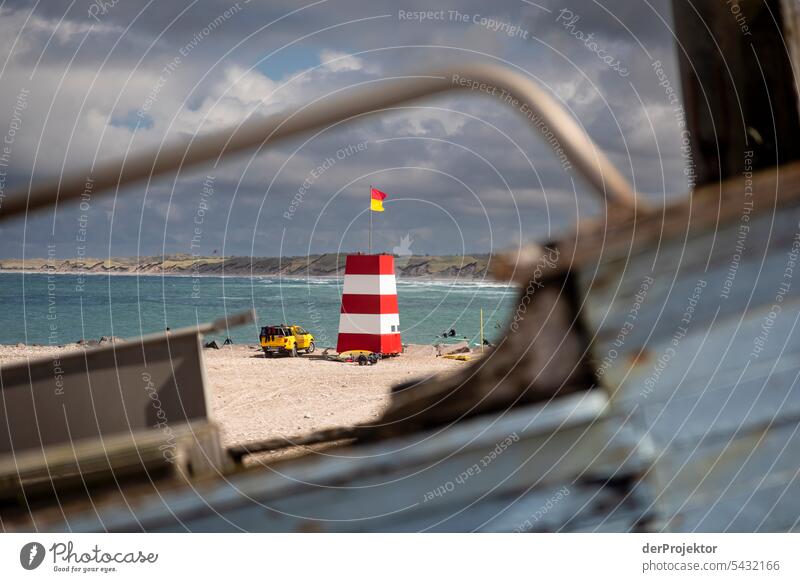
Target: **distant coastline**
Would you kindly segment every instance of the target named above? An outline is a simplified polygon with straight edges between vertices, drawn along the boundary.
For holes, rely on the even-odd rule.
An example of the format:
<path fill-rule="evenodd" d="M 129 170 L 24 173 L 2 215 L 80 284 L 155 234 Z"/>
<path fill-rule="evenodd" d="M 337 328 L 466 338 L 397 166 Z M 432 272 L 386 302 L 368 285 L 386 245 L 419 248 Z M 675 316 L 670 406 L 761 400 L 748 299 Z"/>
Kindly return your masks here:
<path fill-rule="evenodd" d="M 327 253 L 298 257 L 197 257 L 181 254 L 152 257 L 123 257 L 107 259 L 48 259 L 42 258 L 24 259 L 0 259 L 0 272 L 49 273 L 67 274 L 172 275 L 193 277 L 212 276 L 264 276 L 294 278 L 333 278 L 343 276 L 346 254 Z M 492 258 L 487 253 L 467 256 L 424 256 L 396 257 L 396 274 L 402 278 L 410 278 L 444 280 L 460 279 L 465 280 L 491 279 L 486 272 Z"/>

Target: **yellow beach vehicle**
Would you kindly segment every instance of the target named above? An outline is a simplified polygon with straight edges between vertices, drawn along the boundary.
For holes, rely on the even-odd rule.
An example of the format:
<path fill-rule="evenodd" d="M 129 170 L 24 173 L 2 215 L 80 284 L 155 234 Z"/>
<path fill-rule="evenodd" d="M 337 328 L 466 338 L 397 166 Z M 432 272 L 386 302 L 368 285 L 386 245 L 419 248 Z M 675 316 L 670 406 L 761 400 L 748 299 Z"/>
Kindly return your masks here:
<path fill-rule="evenodd" d="M 296 357 L 299 351 L 303 351 L 308 354 L 314 353 L 315 349 L 314 336 L 306 331 L 301 326 L 280 324 L 273 326 L 265 326 L 261 328 L 260 339 L 260 344 L 264 352 L 266 357 L 271 357 L 275 354 L 282 354 Z"/>

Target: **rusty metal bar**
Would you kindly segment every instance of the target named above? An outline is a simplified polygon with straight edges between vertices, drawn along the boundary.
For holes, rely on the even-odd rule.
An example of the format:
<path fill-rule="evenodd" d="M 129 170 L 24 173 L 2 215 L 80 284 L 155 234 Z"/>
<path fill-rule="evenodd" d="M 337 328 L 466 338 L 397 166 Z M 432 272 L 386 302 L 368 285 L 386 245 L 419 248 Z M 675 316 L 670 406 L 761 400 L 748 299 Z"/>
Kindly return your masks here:
<path fill-rule="evenodd" d="M 91 178 L 93 195 L 175 170 L 207 162 L 326 127 L 352 117 L 378 113 L 382 110 L 424 97 L 455 90 L 480 90 L 480 84 L 497 89 L 494 96 L 503 96 L 501 102 L 511 105 L 507 96 L 517 100 L 516 110 L 524 104 L 527 108 L 525 113 L 533 127 L 545 126 L 552 132 L 566 156 L 599 195 L 617 207 L 633 210 L 637 205 L 642 206 L 629 182 L 614 166 L 564 108 L 533 80 L 521 73 L 497 65 L 479 64 L 449 68 L 427 74 L 401 77 L 378 82 L 380 86 L 348 90 L 337 98 L 314 101 L 291 111 L 252 121 L 167 147 L 112 161 L 92 170 L 18 191 L 8 196 L 0 209 L 0 221 L 79 198 L 86 188 L 87 177 Z"/>

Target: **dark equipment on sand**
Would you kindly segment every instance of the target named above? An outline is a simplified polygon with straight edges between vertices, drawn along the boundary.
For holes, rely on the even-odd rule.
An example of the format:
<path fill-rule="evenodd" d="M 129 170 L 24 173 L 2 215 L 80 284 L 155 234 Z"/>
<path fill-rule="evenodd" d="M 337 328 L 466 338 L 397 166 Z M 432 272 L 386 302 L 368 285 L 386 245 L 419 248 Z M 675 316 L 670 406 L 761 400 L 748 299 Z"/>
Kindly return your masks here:
<path fill-rule="evenodd" d="M 362 354 L 358 356 L 357 361 L 359 366 L 372 365 L 377 364 L 380 358 L 378 354 L 372 353 L 368 355 Z"/>

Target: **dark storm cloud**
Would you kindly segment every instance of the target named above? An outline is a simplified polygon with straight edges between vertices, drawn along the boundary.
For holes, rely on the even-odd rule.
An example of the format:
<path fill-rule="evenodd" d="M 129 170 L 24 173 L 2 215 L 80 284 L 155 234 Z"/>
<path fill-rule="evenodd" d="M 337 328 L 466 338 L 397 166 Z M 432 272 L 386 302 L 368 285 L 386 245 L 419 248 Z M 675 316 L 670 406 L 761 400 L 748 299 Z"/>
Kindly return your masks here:
<path fill-rule="evenodd" d="M 182 3 L 82 2 L 41 2 L 32 14 L 28 4 L 5 4 L 0 43 L 8 60 L 0 93 L 0 111 L 9 112 L 20 86 L 32 93 L 14 149 L 12 185 L 47 176 L 184 136 L 242 122 L 249 116 L 278 111 L 348 85 L 446 62 L 485 60 L 520 66 L 549 88 L 642 192 L 657 200 L 685 191 L 677 125 L 651 65 L 658 58 L 677 91 L 679 87 L 671 33 L 646 2 L 523 2 L 321 2 L 308 4 L 204 1 Z M 600 207 L 579 177 L 566 169 L 519 115 L 485 97 L 460 94 L 347 125 L 270 150 L 124 189 L 116 198 L 93 201 L 87 210 L 72 204 L 2 228 L 3 250 L 6 256 L 45 256 L 47 243 L 55 243 L 59 256 L 76 255 L 76 233 L 87 223 L 86 257 L 171 252 L 273 255 L 364 248 L 369 220 L 363 208 L 370 183 L 391 194 L 387 212 L 377 218 L 376 244 L 386 251 L 410 233 L 415 253 L 485 252 L 514 245 L 522 238 L 552 236 Z M 598 48 L 620 63 L 616 70 L 598 57 Z M 27 19 L 27 29 L 15 45 L 12 40 Z M 579 17 L 566 26 L 561 10 Z M 669 12 L 661 5 L 656 8 L 669 25 Z M 413 14 L 434 13 L 424 20 Z"/>

